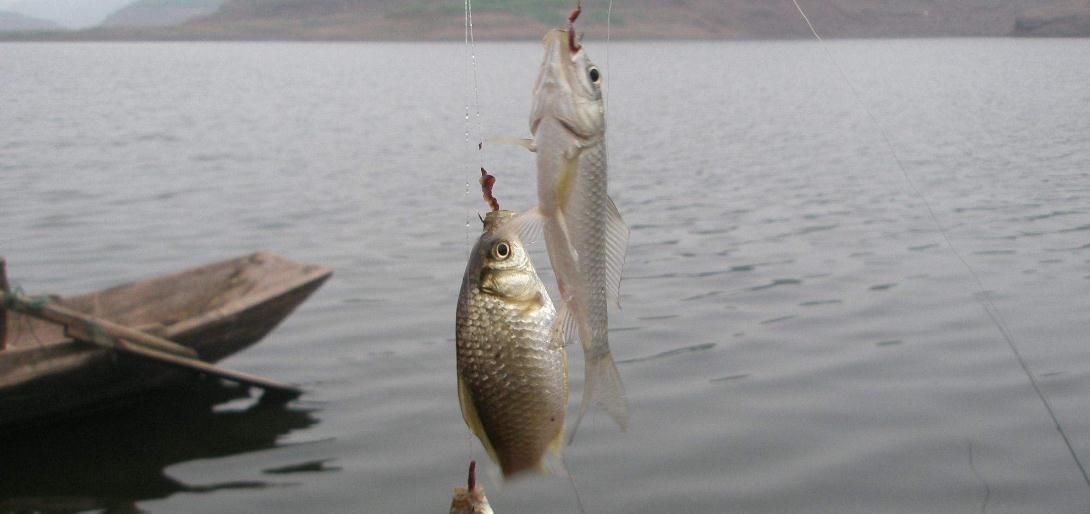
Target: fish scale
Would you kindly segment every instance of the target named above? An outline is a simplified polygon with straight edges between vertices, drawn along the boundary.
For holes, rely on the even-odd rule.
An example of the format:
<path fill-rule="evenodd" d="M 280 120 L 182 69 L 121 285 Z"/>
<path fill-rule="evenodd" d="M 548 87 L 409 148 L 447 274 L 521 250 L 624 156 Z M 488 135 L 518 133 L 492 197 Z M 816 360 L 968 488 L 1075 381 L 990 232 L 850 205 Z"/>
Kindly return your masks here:
<path fill-rule="evenodd" d="M 608 322 L 606 290 L 606 258 L 604 245 L 607 205 L 603 200 L 607 198 L 607 177 L 606 154 L 604 141 L 581 151 L 572 197 L 567 210 L 574 225 L 573 244 L 579 254 L 579 270 L 587 287 L 588 295 L 586 303 L 591 330 L 591 350 L 596 352 L 609 351 L 607 333 Z"/>

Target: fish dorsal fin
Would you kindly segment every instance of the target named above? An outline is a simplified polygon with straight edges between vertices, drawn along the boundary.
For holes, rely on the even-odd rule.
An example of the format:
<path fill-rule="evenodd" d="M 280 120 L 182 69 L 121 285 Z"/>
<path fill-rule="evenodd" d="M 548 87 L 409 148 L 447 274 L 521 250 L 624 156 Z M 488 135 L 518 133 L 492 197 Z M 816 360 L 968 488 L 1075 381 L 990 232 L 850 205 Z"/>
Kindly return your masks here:
<path fill-rule="evenodd" d="M 614 300 L 619 308 L 620 306 L 619 291 L 623 268 L 626 256 L 630 232 L 630 228 L 626 225 L 612 199 L 607 196 L 607 215 L 605 231 L 606 271 L 606 279 L 607 297 Z"/>

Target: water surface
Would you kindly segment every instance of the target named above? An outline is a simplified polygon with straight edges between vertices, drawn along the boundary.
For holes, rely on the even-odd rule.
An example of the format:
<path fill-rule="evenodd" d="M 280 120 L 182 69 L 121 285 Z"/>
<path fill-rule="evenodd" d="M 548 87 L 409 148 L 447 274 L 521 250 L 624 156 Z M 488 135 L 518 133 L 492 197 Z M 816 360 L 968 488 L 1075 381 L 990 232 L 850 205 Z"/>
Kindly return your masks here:
<path fill-rule="evenodd" d="M 1090 88 L 1090 48 L 1081 41 L 993 40 L 913 40 L 816 43 L 616 43 L 609 46 L 609 136 L 612 195 L 632 229 L 620 310 L 611 313 L 611 337 L 632 405 L 632 427 L 622 435 L 601 412 L 589 416 L 565 458 L 590 513 L 714 512 L 779 513 L 1087 512 L 1090 490 L 982 301 L 993 303 L 1083 461 L 1090 461 L 1090 321 Z M 470 458 L 486 459 L 460 419 L 454 381 L 453 314 L 458 287 L 482 202 L 465 188 L 483 162 L 498 178 L 495 193 L 506 208 L 526 209 L 534 197 L 533 159 L 520 148 L 490 147 L 478 155 L 475 115 L 467 144 L 468 57 L 460 44 L 0 44 L 0 248 L 14 282 L 32 292 L 78 293 L 263 248 L 337 269 L 334 277 L 263 343 L 224 362 L 231 367 L 302 384 L 309 392 L 296 403 L 269 410 L 246 400 L 230 389 L 187 400 L 169 397 L 140 404 L 112 421 L 98 418 L 0 443 L 0 507 L 78 513 L 134 505 L 147 512 L 444 512 Z M 479 44 L 480 124 L 485 134 L 526 136 L 529 96 L 541 49 L 530 44 Z M 576 507 L 564 478 L 485 484 L 499 513 L 573 512 Z M 581 390 L 581 357 L 573 348 L 573 400 Z M 602 43 L 587 43 L 592 56 L 605 63 Z M 539 245 L 537 267 L 549 268 Z"/>

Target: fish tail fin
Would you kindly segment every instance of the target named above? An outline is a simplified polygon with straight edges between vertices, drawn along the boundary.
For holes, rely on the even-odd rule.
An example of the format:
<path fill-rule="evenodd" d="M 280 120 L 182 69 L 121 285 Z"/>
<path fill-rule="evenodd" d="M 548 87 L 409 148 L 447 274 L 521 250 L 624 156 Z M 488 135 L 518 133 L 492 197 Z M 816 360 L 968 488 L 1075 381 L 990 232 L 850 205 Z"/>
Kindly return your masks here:
<path fill-rule="evenodd" d="M 585 352 L 586 356 L 585 382 L 580 408 L 569 439 L 569 445 L 573 442 L 577 430 L 583 417 L 592 403 L 602 408 L 618 425 L 622 432 L 627 430 L 629 415 L 628 404 L 620 374 L 611 353 L 596 355 L 592 352 Z"/>

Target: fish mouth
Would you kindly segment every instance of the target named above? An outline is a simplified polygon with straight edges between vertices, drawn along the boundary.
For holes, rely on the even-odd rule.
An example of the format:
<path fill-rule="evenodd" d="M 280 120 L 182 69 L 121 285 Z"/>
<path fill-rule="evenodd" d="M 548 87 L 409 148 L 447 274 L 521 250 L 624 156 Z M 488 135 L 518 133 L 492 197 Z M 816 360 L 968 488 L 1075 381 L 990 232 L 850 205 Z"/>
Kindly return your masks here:
<path fill-rule="evenodd" d="M 483 293 L 493 295 L 498 295 L 498 291 L 495 286 L 495 282 L 492 271 L 486 268 L 486 269 L 481 270 L 478 280 L 478 289 Z"/>
<path fill-rule="evenodd" d="M 482 293 L 498 297 L 506 297 L 499 283 L 496 270 L 486 268 L 481 270 L 478 282 L 478 288 Z"/>
<path fill-rule="evenodd" d="M 572 76 L 575 56 L 581 49 L 573 50 L 569 45 L 568 35 L 570 31 L 563 29 L 550 29 L 543 38 L 545 50 L 537 89 L 559 86 L 563 84 L 571 84 L 574 77 Z"/>
<path fill-rule="evenodd" d="M 574 43 L 574 32 L 567 29 L 550 29 L 543 38 L 545 51 L 534 93 L 535 101 L 534 111 L 530 121 L 531 132 L 536 133 L 541 122 L 546 118 L 553 118 L 570 134 L 579 138 L 589 137 L 585 130 L 580 130 L 570 118 L 576 115 L 562 104 L 575 95 L 575 89 L 579 88 L 575 62 L 582 48 Z"/>
<path fill-rule="evenodd" d="M 573 45 L 575 36 L 573 32 L 568 29 L 556 28 L 548 30 L 543 38 L 543 42 L 548 49 L 554 45 L 558 45 L 560 49 L 565 51 L 567 58 L 576 53 L 582 49 L 577 45 Z"/>

